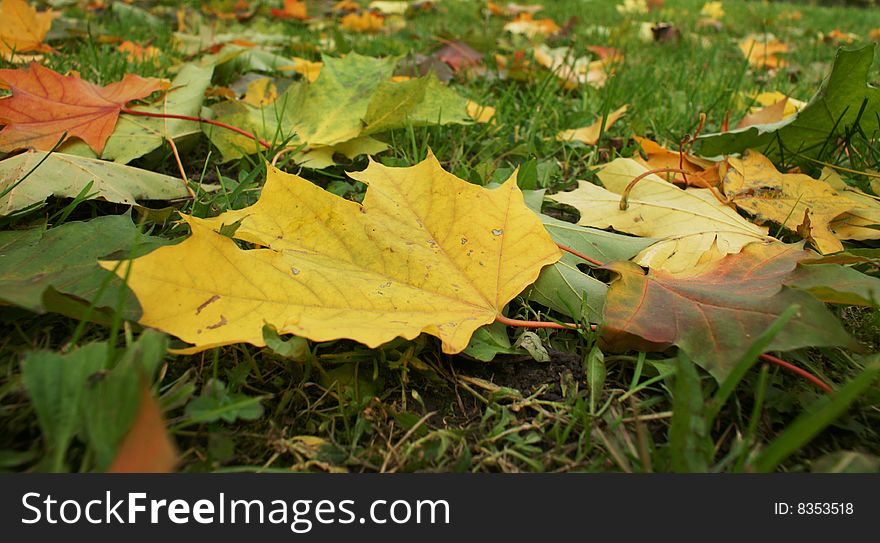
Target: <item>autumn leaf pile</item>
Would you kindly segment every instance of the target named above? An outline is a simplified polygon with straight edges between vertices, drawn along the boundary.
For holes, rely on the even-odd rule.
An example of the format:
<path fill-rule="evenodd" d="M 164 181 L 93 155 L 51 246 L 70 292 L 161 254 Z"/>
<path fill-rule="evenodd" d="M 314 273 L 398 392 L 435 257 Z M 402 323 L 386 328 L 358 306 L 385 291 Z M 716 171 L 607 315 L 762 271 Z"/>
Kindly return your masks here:
<path fill-rule="evenodd" d="M 488 360 L 513 349 L 506 335 L 496 349 L 476 348 L 493 322 L 521 328 L 536 320 L 588 334 L 592 328 L 604 353 L 680 351 L 723 383 L 759 337 L 793 307 L 797 310 L 764 348 L 777 354 L 812 346 L 864 351 L 828 304 L 874 307 L 880 297 L 876 243 L 880 235 L 880 173 L 855 168 L 850 141 L 857 132 L 875 145 L 880 108 L 873 44 L 829 49 L 830 66 L 821 85 L 802 101 L 774 90 L 737 97 L 727 118 L 701 119 L 683 139 L 674 141 L 655 131 L 635 133 L 626 121 L 639 111 L 617 94 L 585 121 L 563 121 L 564 128 L 544 139 L 567 159 L 586 166 L 549 190 L 527 182 L 525 160 L 496 178 L 464 179 L 451 173 L 456 157 L 433 155 L 429 142 L 414 141 L 419 127 L 458 126 L 458 134 L 496 134 L 512 100 L 496 102 L 471 90 L 476 81 L 545 86 L 552 93 L 605 92 L 629 61 L 618 39 L 579 49 L 566 41 L 578 20 L 555 20 L 540 7 L 488 2 L 476 7 L 486 20 L 503 21 L 504 40 L 493 53 L 479 40 L 441 38 L 418 53 L 361 53 L 342 47 L 347 33 L 388 40 L 409 31 L 416 18 L 444 17 L 444 2 L 275 2 L 271 8 L 247 2 L 207 2 L 203 9 L 134 13 L 176 27 L 174 51 L 107 37 L 145 76 L 126 72 L 111 81 L 82 65 L 56 69 L 66 52 L 51 32 L 66 14 L 39 10 L 24 0 L 0 2 L 0 126 L 0 217 L 0 302 L 35 313 L 56 313 L 116 330 L 120 319 L 147 332 L 120 354 L 109 340 L 63 353 L 36 350 L 25 358 L 24 377 L 44 427 L 58 426 L 50 387 L 74 390 L 94 371 L 109 371 L 103 391 L 76 395 L 82 407 L 125 396 L 127 410 L 111 435 L 100 435 L 102 421 L 85 421 L 83 438 L 96 445 L 98 470 L 170 469 L 176 460 L 173 444 L 161 435 L 161 413 L 148 387 L 167 349 L 180 356 L 240 343 L 264 348 L 276 334 L 321 342 L 349 339 L 375 349 L 397 338 L 436 337 L 439 352 Z M 748 33 L 735 45 L 745 70 L 786 70 L 790 46 L 772 36 Z M 259 178 L 247 198 L 220 210 L 199 202 L 214 194 L 242 196 L 219 169 L 250 162 Z M 315 43 L 296 43 L 297 56 L 282 46 L 283 37 L 255 30 L 293 24 L 314 29 Z M 682 38 L 651 24 L 635 31 L 649 46 Z M 725 11 L 713 1 L 699 14 L 702 29 L 721 25 Z M 624 21 L 658 7 L 627 1 L 618 6 Z M 48 376 L 43 367 L 61 360 L 81 373 Z M 60 459 L 74 435 L 57 433 L 49 446 Z M 427 158 L 401 162 L 394 153 L 412 143 Z M 96 200 L 93 217 L 66 220 L 77 205 Z M 223 24 L 269 22 L 246 33 L 225 33 Z M 327 191 L 329 179 L 348 190 Z M 352 196 L 359 182 L 366 186 L 361 198 Z M 144 456 L 138 442 L 158 452 Z M 61 214 L 45 213 L 62 201 Z"/>

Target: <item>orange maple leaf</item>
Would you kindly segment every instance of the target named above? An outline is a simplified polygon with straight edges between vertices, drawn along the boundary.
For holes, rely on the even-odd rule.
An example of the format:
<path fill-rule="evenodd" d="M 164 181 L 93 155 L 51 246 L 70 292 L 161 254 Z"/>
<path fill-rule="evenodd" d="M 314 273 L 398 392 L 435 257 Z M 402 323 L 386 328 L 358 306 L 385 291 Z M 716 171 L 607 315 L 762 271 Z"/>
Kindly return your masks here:
<path fill-rule="evenodd" d="M 357 32 L 368 32 L 366 33 L 376 32 L 382 29 L 384 25 L 384 18 L 372 12 L 366 11 L 359 15 L 352 13 L 345 16 L 340 20 L 340 27 Z"/>
<path fill-rule="evenodd" d="M 0 151 L 7 152 L 27 147 L 32 147 L 41 150 L 50 150 L 65 132 L 71 137 L 79 137 L 97 153 L 101 153 L 107 140 L 114 128 L 120 112 L 129 101 L 145 97 L 154 92 L 168 87 L 167 81 L 128 74 L 121 81 L 102 87 L 72 76 L 65 76 L 33 62 L 27 69 L 12 70 L 8 69 L 0 70 L 0 80 L 11 88 L 13 96 L 0 100 L 0 124 L 6 125 L 0 133 Z"/>
<path fill-rule="evenodd" d="M 23 0 L 3 0 L 0 4 L 0 56 L 6 57 L 14 53 L 18 53 L 34 51 L 51 51 L 50 47 L 42 43 L 51 26 L 53 15 L 51 11 L 39 13 Z"/>
<path fill-rule="evenodd" d="M 302 20 L 308 19 L 307 9 L 307 5 L 300 0 L 284 0 L 282 9 L 273 8 L 271 11 L 272 15 L 277 17 L 284 18 Z"/>

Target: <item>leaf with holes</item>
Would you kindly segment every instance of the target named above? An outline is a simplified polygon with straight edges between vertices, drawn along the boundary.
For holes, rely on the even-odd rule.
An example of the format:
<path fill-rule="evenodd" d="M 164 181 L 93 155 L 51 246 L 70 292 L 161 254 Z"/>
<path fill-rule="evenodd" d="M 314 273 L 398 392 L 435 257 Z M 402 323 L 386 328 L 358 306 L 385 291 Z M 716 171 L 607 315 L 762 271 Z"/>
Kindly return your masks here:
<path fill-rule="evenodd" d="M 822 303 L 806 292 L 784 287 L 800 262 L 817 256 L 798 245 L 775 243 L 750 243 L 741 252 L 678 274 L 655 270 L 646 274 L 642 268 L 630 262 L 611 263 L 608 268 L 620 276 L 611 283 L 606 301 L 601 337 L 605 349 L 617 352 L 631 350 L 662 351 L 675 345 L 720 381 L 724 379 L 756 338 L 788 307 L 798 304 L 800 311 L 773 339 L 768 350 L 787 350 L 810 346 L 843 346 L 860 351 L 859 344 L 849 336 L 834 316 Z"/>
<path fill-rule="evenodd" d="M 487 190 L 447 174 L 432 155 L 414 167 L 390 168 L 375 163 L 350 177 L 369 185 L 363 205 L 340 198 L 301 178 L 270 167 L 261 198 L 255 205 L 210 219 L 186 218 L 193 235 L 176 246 L 161 249 L 131 262 L 129 281 L 144 309 L 141 323 L 167 332 L 195 345 L 189 352 L 240 342 L 264 346 L 263 326 L 270 323 L 280 332 L 319 341 L 349 337 L 373 348 L 399 336 L 410 339 L 423 332 L 439 337 L 447 354 L 463 351 L 476 328 L 494 321 L 506 304 L 536 279 L 542 267 L 557 261 L 562 255 L 534 213 L 526 207 L 514 177 L 496 190 Z M 260 247 L 243 251 L 233 240 L 219 233 L 223 226 L 239 222 L 233 237 Z"/>

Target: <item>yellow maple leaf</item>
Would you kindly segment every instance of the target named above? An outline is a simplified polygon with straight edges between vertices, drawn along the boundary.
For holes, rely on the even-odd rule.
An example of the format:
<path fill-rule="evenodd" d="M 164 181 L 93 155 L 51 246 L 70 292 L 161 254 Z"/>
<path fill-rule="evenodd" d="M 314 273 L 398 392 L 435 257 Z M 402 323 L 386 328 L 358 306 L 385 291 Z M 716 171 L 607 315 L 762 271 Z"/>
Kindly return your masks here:
<path fill-rule="evenodd" d="M 503 29 L 514 34 L 522 34 L 531 39 L 537 36 L 548 37 L 557 33 L 562 29 L 551 19 L 547 18 L 539 19 L 535 19 L 532 13 L 525 12 L 519 14 L 511 21 L 505 24 Z"/>
<path fill-rule="evenodd" d="M 368 185 L 363 205 L 336 196 L 304 179 L 270 167 L 262 194 L 257 204 L 210 219 L 186 217 L 193 234 L 178 245 L 165 247 L 118 267 L 143 306 L 142 325 L 157 328 L 195 345 L 187 353 L 241 341 L 264 346 L 263 325 L 273 324 L 280 333 L 295 334 L 317 341 L 346 338 L 374 347 L 398 337 L 413 338 L 423 332 L 440 338 L 446 354 L 463 351 L 476 329 L 495 320 L 506 304 L 536 279 L 542 267 L 557 261 L 562 255 L 534 212 L 527 208 L 514 176 L 493 191 L 467 182 L 443 170 L 432 154 L 425 161 L 409 168 L 390 168 L 371 162 L 367 169 L 349 176 Z M 232 239 L 218 233 L 223 225 L 239 224 L 233 236 L 262 248 L 242 251 Z M 117 263 L 103 262 L 104 267 L 112 270 Z"/>
<path fill-rule="evenodd" d="M 603 119 L 602 117 L 592 124 L 586 127 L 575 129 L 564 130 L 556 135 L 556 141 L 577 141 L 589 145 L 595 145 L 598 141 L 602 127 Z M 604 120 L 606 132 L 618 119 L 626 113 L 628 105 L 624 105 L 616 110 L 608 114 Z"/>
<path fill-rule="evenodd" d="M 880 201 L 878 197 L 869 195 L 846 183 L 835 170 L 825 167 L 822 172 L 820 179 L 828 184 L 841 195 L 855 203 L 856 207 L 849 210 L 833 220 L 829 226 L 838 239 L 855 240 L 875 240 L 880 239 L 880 229 L 876 228 L 880 223 Z"/>
<path fill-rule="evenodd" d="M 263 107 L 274 102 L 278 96 L 277 89 L 271 77 L 262 77 L 253 81 L 248 84 L 242 101 L 255 107 Z"/>
<path fill-rule="evenodd" d="M 284 71 L 293 71 L 299 73 L 305 77 L 305 79 L 311 83 L 317 79 L 323 66 L 322 62 L 311 61 L 300 57 L 292 57 L 293 64 L 289 66 L 283 66 L 279 67 L 279 70 Z"/>
<path fill-rule="evenodd" d="M 787 65 L 786 60 L 778 55 L 789 52 L 789 46 L 786 44 L 777 40 L 771 36 L 749 36 L 739 42 L 739 48 L 751 66 L 758 68 L 766 68 L 773 69 L 785 67 Z"/>
<path fill-rule="evenodd" d="M 842 245 L 829 228 L 829 222 L 857 206 L 854 202 L 840 195 L 828 184 L 804 174 L 781 174 L 768 158 L 755 151 L 747 151 L 742 158 L 729 157 L 727 173 L 722 181 L 725 194 L 740 208 L 759 219 L 773 221 L 795 232 L 808 215 L 811 241 L 822 254 L 842 251 Z"/>
<path fill-rule="evenodd" d="M 356 32 L 367 33 L 377 32 L 383 28 L 385 19 L 381 16 L 372 12 L 366 11 L 360 14 L 351 13 L 343 17 L 340 21 L 340 26 Z"/>
<path fill-rule="evenodd" d="M 618 231 L 644 237 L 659 238 L 658 242 L 639 253 L 633 260 L 640 265 L 675 273 L 689 269 L 708 260 L 705 255 L 710 252 L 716 259 L 731 253 L 737 253 L 748 243 L 768 240 L 767 229 L 750 223 L 730 208 L 720 203 L 708 189 L 691 188 L 685 191 L 654 174 L 644 177 L 630 192 L 628 209 L 622 211 L 619 207 L 622 192 L 633 178 L 647 171 L 645 167 L 630 158 L 619 158 L 599 169 L 598 176 L 605 188 L 581 180 L 576 191 L 553 194 L 550 199 L 575 207 L 580 213 L 578 224 L 602 229 L 611 227 Z"/>
<path fill-rule="evenodd" d="M 701 7 L 700 15 L 716 21 L 724 17 L 725 13 L 722 2 L 718 1 L 710 1 L 712 2 L 707 2 Z"/>
<path fill-rule="evenodd" d="M 37 51 L 47 52 L 52 50 L 42 42 L 52 25 L 53 13 L 49 11 L 39 13 L 24 0 L 3 0 L 0 4 L 0 57 L 9 58 L 14 53 Z"/>

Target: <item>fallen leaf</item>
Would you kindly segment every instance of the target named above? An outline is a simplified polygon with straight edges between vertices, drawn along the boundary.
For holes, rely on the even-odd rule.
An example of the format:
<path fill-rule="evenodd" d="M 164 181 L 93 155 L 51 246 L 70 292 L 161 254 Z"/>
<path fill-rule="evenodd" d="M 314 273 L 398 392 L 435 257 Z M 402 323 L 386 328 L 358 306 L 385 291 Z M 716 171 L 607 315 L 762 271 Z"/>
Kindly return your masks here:
<path fill-rule="evenodd" d="M 14 54 L 36 51 L 45 52 L 53 51 L 43 41 L 51 26 L 54 14 L 50 11 L 39 13 L 24 0 L 1 0 L 0 5 L 0 57 L 9 59 Z"/>
<path fill-rule="evenodd" d="M 801 263 L 793 274 L 785 281 L 786 285 L 807 291 L 822 302 L 829 303 L 870 307 L 876 307 L 880 302 L 880 279 L 864 274 L 853 268 L 845 266 L 830 264 L 815 264 L 808 260 Z"/>
<path fill-rule="evenodd" d="M 353 13 L 344 16 L 340 21 L 340 27 L 349 30 L 361 33 L 373 33 L 382 30 L 384 26 L 384 18 L 377 14 L 369 11 L 365 11 L 359 14 Z"/>
<path fill-rule="evenodd" d="M 571 205 L 580 212 L 579 225 L 603 229 L 611 227 L 618 231 L 661 240 L 636 255 L 634 261 L 643 266 L 675 272 L 693 269 L 710 250 L 716 250 L 718 258 L 729 253 L 736 253 L 749 243 L 768 240 L 767 229 L 755 225 L 746 220 L 729 207 L 722 205 L 709 190 L 694 188 L 683 190 L 653 174 L 646 176 L 631 190 L 628 210 L 619 210 L 621 194 L 632 179 L 646 171 L 645 167 L 630 159 L 618 158 L 600 169 L 598 175 L 606 189 L 585 181 L 579 181 L 578 190 L 554 194 L 548 198 L 561 203 Z"/>
<path fill-rule="evenodd" d="M 719 172 L 720 163 L 700 158 L 688 153 L 682 155 L 678 152 L 670 150 L 653 141 L 634 135 L 634 140 L 639 144 L 646 158 L 634 154 L 633 159 L 647 169 L 679 168 L 688 172 L 687 176 L 680 173 L 662 174 L 665 176 L 670 175 L 676 184 L 680 184 L 706 188 L 719 185 L 720 181 Z"/>
<path fill-rule="evenodd" d="M 530 40 L 538 36 L 544 37 L 548 37 L 560 32 L 561 28 L 551 19 L 547 18 L 539 19 L 534 19 L 533 14 L 526 12 L 518 14 L 513 20 L 505 24 L 503 28 L 504 30 L 513 34 L 521 34 L 527 36 Z"/>
<path fill-rule="evenodd" d="M 495 115 L 496 111 L 494 107 L 482 105 L 472 101 L 468 100 L 466 106 L 467 114 L 474 122 L 481 123 L 486 123 L 493 122 L 492 120 Z"/>
<path fill-rule="evenodd" d="M 835 218 L 829 225 L 835 236 L 839 239 L 864 241 L 880 239 L 880 209 L 880 200 L 875 196 L 871 196 L 846 183 L 834 170 L 826 167 L 822 172 L 820 179 L 828 184 L 841 195 L 854 203 L 855 207 Z"/>
<path fill-rule="evenodd" d="M 308 19 L 307 6 L 302 0 L 283 0 L 283 9 L 272 8 L 271 12 L 273 16 L 287 19 L 306 20 Z"/>
<path fill-rule="evenodd" d="M 832 145 L 836 138 L 851 128 L 857 117 L 864 119 L 875 119 L 880 113 L 880 89 L 870 85 L 869 71 L 873 62 L 875 43 L 855 49 L 842 48 L 837 51 L 831 73 L 824 81 L 820 89 L 807 105 L 795 115 L 777 123 L 749 127 L 718 134 L 706 134 L 698 138 L 698 152 L 704 156 L 716 156 L 741 153 L 748 149 L 759 149 L 773 161 L 779 161 L 781 144 L 787 163 L 812 164 L 808 159 L 817 157 L 827 145 Z"/>
<path fill-rule="evenodd" d="M 604 125 L 604 130 L 606 133 L 615 122 L 626 113 L 628 105 L 624 105 L 612 112 L 605 117 L 599 119 L 589 126 L 576 129 L 570 129 L 562 131 L 556 135 L 556 140 L 564 142 L 569 141 L 575 141 L 583 143 L 587 145 L 595 145 L 598 141 Z"/>
<path fill-rule="evenodd" d="M 838 29 L 835 29 L 827 34 L 819 32 L 819 40 L 827 43 L 831 43 L 837 45 L 844 44 L 849 45 L 860 39 L 858 35 L 851 33 L 845 33 Z"/>
<path fill-rule="evenodd" d="M 767 91 L 754 94 L 748 97 L 759 105 L 750 108 L 751 113 L 755 113 L 760 110 L 778 103 L 785 100 L 785 107 L 783 113 L 783 117 L 787 117 L 793 115 L 805 107 L 807 103 L 786 95 L 777 91 Z"/>
<path fill-rule="evenodd" d="M 442 170 L 432 154 L 424 162 L 410 168 L 390 168 L 371 162 L 366 170 L 349 175 L 369 185 L 363 205 L 336 197 L 302 178 L 271 168 L 257 204 L 210 219 L 186 218 L 193 234 L 178 245 L 161 249 L 130 262 L 129 284 L 145 308 L 141 323 L 170 333 L 194 345 L 187 353 L 222 345 L 243 342 L 263 346 L 263 324 L 273 324 L 280 333 L 291 333 L 316 341 L 349 338 L 374 347 L 398 337 L 411 339 L 424 332 L 441 338 L 444 353 L 463 351 L 477 327 L 493 322 L 508 302 L 536 279 L 541 268 L 558 260 L 561 254 L 536 215 L 525 206 L 514 176 L 498 189 L 490 190 L 465 182 Z M 231 223 L 239 223 L 233 237 L 263 247 L 255 250 L 241 250 L 234 241 L 216 231 Z"/>
<path fill-rule="evenodd" d="M 7 152 L 27 147 L 48 151 L 57 144 L 66 131 L 67 137 L 79 137 L 96 152 L 101 153 L 108 138 L 113 131 L 121 110 L 129 101 L 145 97 L 158 90 L 167 88 L 167 81 L 126 74 L 122 81 L 101 87 L 72 76 L 65 76 L 33 62 L 27 70 L 0 69 L 0 79 L 12 89 L 12 97 L 0 100 L 0 122 L 7 124 L 0 133 L 0 150 Z"/>
<path fill-rule="evenodd" d="M 604 318 L 600 336 L 604 350 L 618 352 L 630 350 L 661 351 L 676 345 L 718 380 L 723 381 L 755 339 L 769 327 L 779 315 L 794 304 L 801 309 L 773 339 L 767 349 L 781 351 L 810 346 L 842 346 L 859 349 L 858 343 L 850 337 L 830 311 L 807 292 L 783 287 L 798 263 L 814 256 L 799 245 L 776 243 L 750 243 L 741 252 L 703 266 L 676 274 L 653 270 L 647 273 L 631 262 L 617 262 L 607 266 L 620 276 L 611 283 L 606 301 Z"/>
<path fill-rule="evenodd" d="M 456 72 L 463 70 L 475 68 L 482 64 L 483 55 L 465 43 L 457 40 L 453 40 L 448 42 L 441 48 L 432 54 L 433 57 L 447 64 Z"/>
<path fill-rule="evenodd" d="M 787 97 L 782 100 L 771 105 L 759 109 L 748 114 L 740 120 L 736 126 L 737 129 L 760 124 L 765 124 L 778 122 L 785 118 L 785 114 L 788 104 Z"/>
<path fill-rule="evenodd" d="M 203 131 L 199 122 L 169 118 L 153 118 L 122 113 L 100 156 L 121 163 L 128 163 L 149 153 L 163 146 L 169 139 L 178 141 L 184 138 L 200 135 Z M 171 83 L 171 88 L 164 96 L 160 104 L 153 106 L 136 106 L 129 109 L 139 111 L 196 117 L 200 116 L 205 96 L 205 91 L 209 88 L 213 71 L 211 66 L 204 67 L 193 64 L 184 64 Z M 64 152 L 71 152 L 69 147 L 63 146 Z"/>
<path fill-rule="evenodd" d="M 255 107 L 264 107 L 274 102 L 278 97 L 277 89 L 271 77 L 262 77 L 248 83 L 244 97 L 241 101 Z"/>
<path fill-rule="evenodd" d="M 132 425 L 119 445 L 116 455 L 106 471 L 110 473 L 164 473 L 173 472 L 178 462 L 177 450 L 166 428 L 161 410 L 148 385 L 142 385 L 140 404 Z"/>
<path fill-rule="evenodd" d="M 648 13 L 649 9 L 647 0 L 624 0 L 623 3 L 616 6 L 616 10 L 622 15 L 628 16 L 631 15 L 639 15 Z"/>
<path fill-rule="evenodd" d="M 823 254 L 837 252 L 843 249 L 841 242 L 835 237 L 829 226 L 830 221 L 855 207 L 852 201 L 840 195 L 826 183 L 803 174 L 783 174 L 777 171 L 772 162 L 764 156 L 754 151 L 748 151 L 742 159 L 729 156 L 727 173 L 722 182 L 725 195 L 739 207 L 762 221 L 773 221 L 792 231 L 803 221 L 805 213 L 809 215 L 810 235 L 818 250 Z"/>
<path fill-rule="evenodd" d="M 753 35 L 745 38 L 739 42 L 738 46 L 750 65 L 756 68 L 766 68 L 773 69 L 785 67 L 788 62 L 781 55 L 789 52 L 789 46 L 769 35 L 757 36 Z"/>
<path fill-rule="evenodd" d="M 48 197 L 75 198 L 91 183 L 91 187 L 83 196 L 89 199 L 101 199 L 112 202 L 133 205 L 139 200 L 167 200 L 187 197 L 188 193 L 181 179 L 115 163 L 70 155 L 31 150 L 0 161 L 0 193 L 5 193 L 0 199 L 0 216 L 7 215 L 14 211 L 45 201 Z M 18 183 L 28 172 L 32 172 L 23 182 Z"/>
<path fill-rule="evenodd" d="M 723 18 L 725 14 L 723 7 L 723 3 L 719 1 L 711 1 L 706 3 L 701 7 L 700 15 L 717 21 Z"/>
<path fill-rule="evenodd" d="M 535 60 L 540 64 L 551 71 L 564 82 L 565 88 L 575 89 L 585 84 L 599 89 L 606 83 L 611 65 L 622 62 L 622 56 L 618 55 L 603 57 L 598 60 L 592 61 L 587 57 L 575 57 L 572 50 L 566 47 L 550 48 L 543 43 L 534 48 L 533 53 Z"/>
<path fill-rule="evenodd" d="M 139 63 L 147 61 L 152 61 L 154 65 L 158 65 L 158 58 L 161 53 L 159 49 L 153 46 L 144 47 L 127 40 L 121 43 L 116 49 L 120 52 L 125 53 L 128 61 L 134 63 Z"/>
<path fill-rule="evenodd" d="M 404 15 L 410 7 L 410 3 L 408 1 L 394 0 L 390 1 L 386 0 L 374 0 L 369 3 L 368 8 L 386 15 Z"/>
<path fill-rule="evenodd" d="M 280 66 L 278 69 L 282 71 L 292 71 L 302 74 L 307 81 L 311 83 L 315 82 L 318 77 L 323 66 L 323 62 L 317 62 L 297 57 L 292 57 L 291 60 L 294 64 L 287 66 Z"/>
<path fill-rule="evenodd" d="M 138 256 L 169 242 L 159 238 L 139 234 L 130 217 L 121 215 L 112 215 L 97 218 L 87 222 L 73 221 L 51 229 L 35 228 L 24 230 L 0 231 L 0 301 L 21 307 L 37 313 L 52 311 L 79 318 L 83 316 L 91 301 L 97 309 L 115 308 L 122 298 L 122 316 L 127 319 L 137 319 L 140 315 L 140 307 L 132 293 L 119 291 L 126 288 L 123 283 L 98 266 L 98 259 L 113 254 Z M 101 287 L 110 276 L 106 287 Z"/>
<path fill-rule="evenodd" d="M 513 3 L 508 3 L 503 6 L 500 6 L 490 1 L 487 4 L 487 9 L 494 15 L 500 16 L 501 15 L 517 15 L 524 13 L 534 14 L 544 9 L 544 6 L 535 4 L 529 5 L 525 5 Z"/>

